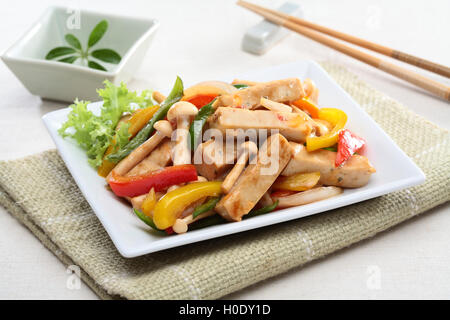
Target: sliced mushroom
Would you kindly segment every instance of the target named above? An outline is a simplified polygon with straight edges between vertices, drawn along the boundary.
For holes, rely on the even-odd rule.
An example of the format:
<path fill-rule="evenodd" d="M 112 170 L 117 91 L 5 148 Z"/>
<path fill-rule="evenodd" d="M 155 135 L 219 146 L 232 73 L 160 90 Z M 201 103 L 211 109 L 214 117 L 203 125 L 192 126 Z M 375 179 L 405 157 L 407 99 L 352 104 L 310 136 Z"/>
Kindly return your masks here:
<path fill-rule="evenodd" d="M 246 164 L 250 157 L 256 154 L 258 151 L 257 145 L 251 141 L 247 141 L 241 144 L 241 153 L 235 165 L 232 169 L 228 174 L 222 184 L 222 191 L 226 194 L 229 192 L 244 169 Z"/>
<path fill-rule="evenodd" d="M 181 101 L 174 104 L 168 111 L 167 116 L 168 120 L 171 121 L 176 120 L 177 124 L 177 127 L 175 132 L 176 136 L 175 145 L 173 152 L 173 165 L 190 164 L 191 162 L 191 152 L 188 147 L 188 131 L 191 119 L 198 113 L 197 107 L 191 103 L 185 101 Z"/>
<path fill-rule="evenodd" d="M 165 138 L 150 154 L 129 171 L 125 176 L 134 176 L 143 175 L 155 170 L 163 168 L 171 164 L 172 160 L 170 154 L 174 143 L 168 138 Z"/>
<path fill-rule="evenodd" d="M 180 219 L 177 219 L 172 227 L 173 231 L 178 234 L 185 233 L 186 233 L 188 229 L 188 225 L 194 222 L 212 215 L 216 214 L 215 210 L 211 210 L 197 216 L 194 219 L 192 214 Z"/>
<path fill-rule="evenodd" d="M 157 91 L 154 91 L 152 95 L 152 97 L 156 102 L 160 104 L 161 103 L 167 98 L 161 93 Z"/>
<path fill-rule="evenodd" d="M 112 172 L 118 175 L 124 175 L 127 173 L 147 156 L 151 151 L 155 149 L 160 142 L 166 137 L 170 137 L 173 131 L 171 125 L 168 121 L 164 120 L 160 120 L 153 125 L 156 130 L 155 134 L 153 135 L 131 153 L 124 159 L 118 163 Z"/>

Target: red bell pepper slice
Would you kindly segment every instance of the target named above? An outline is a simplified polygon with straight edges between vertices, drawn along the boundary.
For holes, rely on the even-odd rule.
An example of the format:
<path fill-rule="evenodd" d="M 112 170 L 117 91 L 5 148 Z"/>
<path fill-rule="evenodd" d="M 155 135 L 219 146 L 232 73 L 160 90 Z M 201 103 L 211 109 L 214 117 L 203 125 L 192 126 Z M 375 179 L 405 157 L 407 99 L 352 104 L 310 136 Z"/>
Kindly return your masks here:
<path fill-rule="evenodd" d="M 345 129 L 340 131 L 338 141 L 338 146 L 337 153 L 335 161 L 335 166 L 337 167 L 341 165 L 350 158 L 353 154 L 361 149 L 366 143 L 364 139 L 357 136 L 348 130 Z"/>
<path fill-rule="evenodd" d="M 185 100 L 193 104 L 199 109 L 208 104 L 218 96 L 215 94 L 200 94 L 192 97 L 187 100 Z"/>
<path fill-rule="evenodd" d="M 172 166 L 150 172 L 148 174 L 136 176 L 119 176 L 112 171 L 112 176 L 109 182 L 109 184 L 112 190 L 117 196 L 126 197 L 132 197 L 148 193 L 154 187 L 155 192 L 162 191 L 173 185 L 194 181 L 198 178 L 195 166 L 190 164 L 182 165 Z"/>
<path fill-rule="evenodd" d="M 167 228 L 165 230 L 166 234 L 170 235 L 174 233 L 174 231 L 172 227 Z"/>

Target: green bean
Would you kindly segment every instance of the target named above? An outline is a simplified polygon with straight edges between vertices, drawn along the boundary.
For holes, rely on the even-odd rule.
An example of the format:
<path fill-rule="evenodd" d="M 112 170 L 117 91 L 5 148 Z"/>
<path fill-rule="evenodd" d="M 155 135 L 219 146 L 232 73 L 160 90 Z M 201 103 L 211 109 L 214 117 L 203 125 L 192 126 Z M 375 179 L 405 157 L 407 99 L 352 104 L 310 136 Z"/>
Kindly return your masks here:
<path fill-rule="evenodd" d="M 172 90 L 167 98 L 163 102 L 158 110 L 153 116 L 149 122 L 143 127 L 133 139 L 121 149 L 116 152 L 111 154 L 106 157 L 106 159 L 112 162 L 116 163 L 128 156 L 129 154 L 147 140 L 150 136 L 154 130 L 154 125 L 156 122 L 165 118 L 170 107 L 177 102 L 180 101 L 183 95 L 183 82 L 178 76 Z"/>

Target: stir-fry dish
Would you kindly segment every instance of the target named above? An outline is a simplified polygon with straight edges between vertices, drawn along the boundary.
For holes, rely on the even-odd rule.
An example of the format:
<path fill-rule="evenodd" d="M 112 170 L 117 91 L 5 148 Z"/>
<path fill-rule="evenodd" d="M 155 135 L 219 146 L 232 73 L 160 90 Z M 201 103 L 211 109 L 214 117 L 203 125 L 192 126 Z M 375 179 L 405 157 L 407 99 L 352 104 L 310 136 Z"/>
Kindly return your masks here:
<path fill-rule="evenodd" d="M 312 80 L 291 78 L 266 82 L 235 80 L 231 83 L 216 81 L 205 81 L 184 90 L 182 80 L 178 77 L 168 97 L 158 92 L 143 91 L 140 95 L 127 89 L 125 85 L 115 86 L 106 81 L 104 89 L 97 91 L 104 102 L 98 115 L 88 109 L 88 102 L 75 101 L 67 121 L 59 131 L 62 136 L 72 137 L 85 149 L 90 163 L 105 180 L 110 191 L 129 202 L 135 215 L 154 230 L 168 234 L 178 234 L 210 225 L 229 221 L 235 222 L 279 209 L 304 205 L 339 195 L 346 188 L 365 187 L 375 170 L 363 153 L 366 143 L 363 138 L 345 128 L 348 119 L 345 112 L 337 108 L 318 105 L 319 90 Z"/>

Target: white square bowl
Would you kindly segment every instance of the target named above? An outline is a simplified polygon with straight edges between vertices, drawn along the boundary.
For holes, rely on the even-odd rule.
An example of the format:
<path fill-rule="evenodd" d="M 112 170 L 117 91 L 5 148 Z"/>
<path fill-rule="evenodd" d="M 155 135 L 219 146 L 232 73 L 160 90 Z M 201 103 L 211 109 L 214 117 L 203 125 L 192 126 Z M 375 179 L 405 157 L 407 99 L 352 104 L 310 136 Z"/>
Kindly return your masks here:
<path fill-rule="evenodd" d="M 231 77 L 223 80 L 230 81 L 235 78 L 259 81 L 266 81 L 291 77 L 310 78 L 315 81 L 320 91 L 319 106 L 337 107 L 345 111 L 348 116 L 347 128 L 366 139 L 367 143 L 365 153 L 377 171 L 366 186 L 355 189 L 347 189 L 339 196 L 306 205 L 281 210 L 236 222 L 213 226 L 177 235 L 163 236 L 154 233 L 134 215 L 130 206 L 116 197 L 104 187 L 105 182 L 88 163 L 84 151 L 73 141 L 64 139 L 56 132 L 66 120 L 69 112 L 68 108 L 46 114 L 43 118 L 45 124 L 57 146 L 59 152 L 81 191 L 105 228 L 119 251 L 125 257 L 133 257 L 173 247 L 244 231 L 303 217 L 362 201 L 422 183 L 425 179 L 424 174 L 414 163 L 389 137 L 361 107 L 317 64 L 311 61 L 301 61 Z M 89 106 L 94 110 L 102 106 L 100 101 Z M 215 78 L 213 72 L 210 78 Z"/>
<path fill-rule="evenodd" d="M 82 10 L 79 12 L 80 22 L 80 29 L 69 29 L 67 21 L 72 13 L 67 8 L 59 7 L 49 7 L 36 23 L 11 47 L 2 54 L 1 58 L 9 68 L 30 92 L 43 98 L 65 101 L 72 101 L 76 98 L 87 100 L 99 99 L 95 89 L 102 87 L 103 80 L 108 80 L 115 84 L 128 81 L 132 76 L 142 61 L 159 24 L 157 20 L 152 19 L 134 18 Z M 118 65 L 106 64 L 108 71 L 95 70 L 82 65 L 64 63 L 45 59 L 46 54 L 54 47 L 67 45 L 64 39 L 65 34 L 72 33 L 77 36 L 83 46 L 87 43 L 89 35 L 94 26 L 103 19 L 108 20 L 108 30 L 94 48 L 111 48 L 118 52 L 122 58 Z"/>

